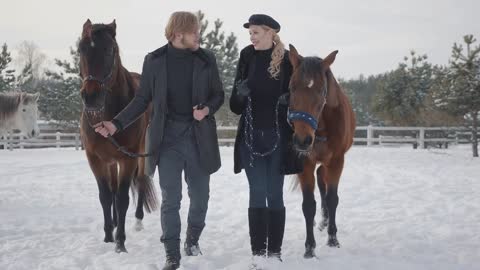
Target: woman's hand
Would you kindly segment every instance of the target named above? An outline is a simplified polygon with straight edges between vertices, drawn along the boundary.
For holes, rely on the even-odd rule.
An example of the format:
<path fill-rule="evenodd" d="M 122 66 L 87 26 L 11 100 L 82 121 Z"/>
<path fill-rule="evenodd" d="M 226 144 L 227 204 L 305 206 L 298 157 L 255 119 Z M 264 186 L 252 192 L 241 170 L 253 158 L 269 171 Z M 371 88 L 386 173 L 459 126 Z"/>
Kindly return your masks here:
<path fill-rule="evenodd" d="M 237 94 L 240 96 L 245 97 L 249 96 L 251 91 L 249 87 L 248 86 L 248 79 L 243 80 L 239 81 L 238 81 L 236 85 L 237 89 Z"/>

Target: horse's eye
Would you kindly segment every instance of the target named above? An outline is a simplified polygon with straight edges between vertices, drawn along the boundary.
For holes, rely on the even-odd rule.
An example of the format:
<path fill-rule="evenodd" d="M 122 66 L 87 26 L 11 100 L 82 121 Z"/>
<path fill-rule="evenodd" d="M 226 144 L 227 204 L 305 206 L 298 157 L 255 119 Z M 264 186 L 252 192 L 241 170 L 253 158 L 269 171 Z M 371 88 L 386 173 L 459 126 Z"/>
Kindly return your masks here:
<path fill-rule="evenodd" d="M 26 109 L 21 110 L 24 112 L 26 112 Z"/>

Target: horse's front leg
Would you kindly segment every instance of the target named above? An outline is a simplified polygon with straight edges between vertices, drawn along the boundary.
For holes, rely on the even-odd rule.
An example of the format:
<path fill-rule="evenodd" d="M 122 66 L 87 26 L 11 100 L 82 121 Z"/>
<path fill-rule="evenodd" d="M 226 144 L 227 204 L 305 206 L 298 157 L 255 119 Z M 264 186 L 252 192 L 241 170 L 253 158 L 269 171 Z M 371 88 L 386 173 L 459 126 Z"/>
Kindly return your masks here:
<path fill-rule="evenodd" d="M 337 234 L 336 219 L 336 211 L 338 204 L 339 200 L 338 193 L 338 186 L 341 174 L 343 169 L 344 160 L 343 156 L 333 161 L 329 167 L 327 173 L 327 187 L 326 198 L 325 196 L 328 212 L 328 240 L 327 245 L 331 247 L 340 247 L 340 244 L 337 239 L 336 232 Z"/>
<path fill-rule="evenodd" d="M 311 258 L 315 256 L 314 252 L 316 245 L 313 228 L 314 226 L 314 219 L 316 211 L 316 202 L 314 196 L 314 191 L 315 181 L 314 174 L 315 164 L 308 160 L 305 164 L 303 172 L 299 176 L 301 183 L 303 198 L 302 208 L 305 219 L 306 225 L 306 234 L 305 251 L 304 258 Z"/>
<path fill-rule="evenodd" d="M 115 237 L 116 245 L 115 251 L 118 253 L 123 252 L 127 252 L 125 245 L 126 236 L 125 233 L 125 225 L 126 213 L 128 209 L 129 203 L 129 188 L 135 172 L 137 164 L 135 159 L 130 159 L 126 160 L 122 160 L 120 163 L 119 178 L 118 188 L 115 196 L 115 200 L 118 218 L 117 223 L 117 228 Z"/>
<path fill-rule="evenodd" d="M 99 191 L 99 199 L 101 203 L 103 211 L 104 219 L 104 231 L 105 233 L 104 242 L 113 242 L 114 240 L 113 236 L 114 222 L 112 219 L 112 211 L 113 193 L 110 187 L 110 182 L 108 170 L 105 167 L 104 163 L 102 163 L 96 155 L 91 153 L 87 153 L 87 158 L 93 173 L 96 179 Z"/>

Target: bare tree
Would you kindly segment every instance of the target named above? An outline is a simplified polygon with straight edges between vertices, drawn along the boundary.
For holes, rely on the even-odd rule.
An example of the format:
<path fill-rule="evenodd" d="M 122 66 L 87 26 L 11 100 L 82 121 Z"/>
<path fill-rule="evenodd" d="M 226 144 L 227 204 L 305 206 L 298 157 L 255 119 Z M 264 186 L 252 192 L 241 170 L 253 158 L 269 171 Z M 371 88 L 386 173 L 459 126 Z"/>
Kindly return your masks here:
<path fill-rule="evenodd" d="M 21 72 L 18 78 L 17 82 L 18 86 L 22 86 L 27 83 L 34 85 L 43 77 L 43 65 L 46 59 L 46 55 L 40 51 L 39 47 L 32 41 L 23 41 L 17 48 L 18 54 L 15 61 Z"/>

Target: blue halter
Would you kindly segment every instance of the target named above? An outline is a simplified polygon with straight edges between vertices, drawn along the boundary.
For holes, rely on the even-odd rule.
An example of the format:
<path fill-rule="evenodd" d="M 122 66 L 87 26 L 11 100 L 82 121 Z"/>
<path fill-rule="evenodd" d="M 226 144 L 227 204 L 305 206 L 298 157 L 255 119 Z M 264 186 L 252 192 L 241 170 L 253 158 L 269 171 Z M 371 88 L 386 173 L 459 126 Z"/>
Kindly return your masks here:
<path fill-rule="evenodd" d="M 302 121 L 308 124 L 313 130 L 317 130 L 318 126 L 318 122 L 315 116 L 312 115 L 307 112 L 301 111 L 291 111 L 289 110 L 287 114 L 287 119 L 290 124 L 294 121 Z M 323 87 L 323 89 L 322 94 L 325 99 L 325 103 L 327 98 L 328 90 L 326 80 Z"/>
<path fill-rule="evenodd" d="M 318 122 L 315 118 L 315 117 L 310 114 L 306 112 L 300 111 L 289 111 L 288 114 L 287 118 L 290 123 L 291 123 L 294 121 L 302 121 L 308 124 L 313 130 L 317 130 L 318 126 Z"/>

